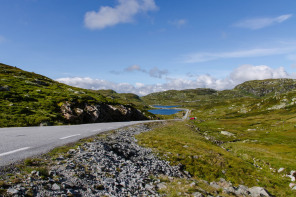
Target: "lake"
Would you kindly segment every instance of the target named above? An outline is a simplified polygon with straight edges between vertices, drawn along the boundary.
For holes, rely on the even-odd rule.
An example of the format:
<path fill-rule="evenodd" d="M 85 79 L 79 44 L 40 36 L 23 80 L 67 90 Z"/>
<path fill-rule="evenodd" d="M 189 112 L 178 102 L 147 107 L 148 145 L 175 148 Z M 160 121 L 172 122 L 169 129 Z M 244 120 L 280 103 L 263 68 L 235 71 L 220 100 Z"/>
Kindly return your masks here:
<path fill-rule="evenodd" d="M 148 111 L 154 114 L 163 115 L 171 115 L 176 113 L 183 110 L 178 109 L 172 109 L 170 108 L 177 107 L 179 106 L 167 106 L 155 105 L 152 107 L 156 107 L 160 109 L 156 109 L 148 110 Z"/>

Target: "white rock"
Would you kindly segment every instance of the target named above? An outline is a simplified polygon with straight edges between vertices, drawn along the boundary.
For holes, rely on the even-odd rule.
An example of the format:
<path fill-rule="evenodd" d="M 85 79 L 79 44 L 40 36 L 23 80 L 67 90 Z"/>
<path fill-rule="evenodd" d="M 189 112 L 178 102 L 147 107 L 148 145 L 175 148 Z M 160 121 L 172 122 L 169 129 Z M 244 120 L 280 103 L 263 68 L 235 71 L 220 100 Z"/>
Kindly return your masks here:
<path fill-rule="evenodd" d="M 296 181 L 295 180 L 295 177 L 292 175 L 287 175 L 287 177 L 290 177 L 292 182 Z"/>
<path fill-rule="evenodd" d="M 278 171 L 278 173 L 280 173 L 284 171 L 286 169 L 284 168 L 280 168 Z"/>
<path fill-rule="evenodd" d="M 7 191 L 7 193 L 14 195 L 18 194 L 19 192 L 19 190 L 13 188 L 9 188 Z"/>
<path fill-rule="evenodd" d="M 263 188 L 262 187 L 258 187 L 254 186 L 256 187 L 249 188 L 250 195 L 253 197 L 270 197 L 269 193 Z"/>
<path fill-rule="evenodd" d="M 296 185 L 295 183 L 290 183 L 289 186 L 290 188 L 294 188 Z"/>
<path fill-rule="evenodd" d="M 223 135 L 230 136 L 234 136 L 234 134 L 227 131 L 221 131 L 222 136 Z"/>
<path fill-rule="evenodd" d="M 60 190 L 61 189 L 60 186 L 55 183 L 55 184 L 52 185 L 52 190 Z"/>
<path fill-rule="evenodd" d="M 158 189 L 162 190 L 160 189 L 166 189 L 167 187 L 165 183 L 160 183 L 158 184 L 157 185 Z"/>
<path fill-rule="evenodd" d="M 192 196 L 195 197 L 203 197 L 205 196 L 201 193 L 199 192 L 196 192 L 192 193 Z"/>
<path fill-rule="evenodd" d="M 211 182 L 210 185 L 210 186 L 215 188 L 216 189 L 220 189 L 222 187 L 220 186 L 215 182 Z"/>

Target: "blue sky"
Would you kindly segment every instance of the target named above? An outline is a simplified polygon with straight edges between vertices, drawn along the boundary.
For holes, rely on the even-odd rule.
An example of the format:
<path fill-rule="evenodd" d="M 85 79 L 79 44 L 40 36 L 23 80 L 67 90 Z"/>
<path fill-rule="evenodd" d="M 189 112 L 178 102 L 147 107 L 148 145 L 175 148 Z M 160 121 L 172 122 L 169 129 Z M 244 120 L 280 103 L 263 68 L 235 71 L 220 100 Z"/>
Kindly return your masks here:
<path fill-rule="evenodd" d="M 100 89 L 113 89 L 119 92 L 130 92 L 143 95 L 153 92 L 174 89 L 203 88 L 228 89 L 247 80 L 271 78 L 295 78 L 296 60 L 296 17 L 295 13 L 296 1 L 292 0 L 281 1 L 277 0 L 185 0 L 86 0 L 0 0 L 0 62 L 47 76 L 51 78 L 68 84 L 85 88 Z"/>

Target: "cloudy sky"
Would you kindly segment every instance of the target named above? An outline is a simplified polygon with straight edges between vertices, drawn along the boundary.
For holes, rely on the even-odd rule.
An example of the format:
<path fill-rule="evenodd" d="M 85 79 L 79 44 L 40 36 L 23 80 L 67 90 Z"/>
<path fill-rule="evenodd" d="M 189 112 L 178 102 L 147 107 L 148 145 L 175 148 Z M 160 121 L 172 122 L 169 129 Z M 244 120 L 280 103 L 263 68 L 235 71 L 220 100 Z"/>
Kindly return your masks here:
<path fill-rule="evenodd" d="M 296 78 L 296 0 L 250 0 L 246 1 L 238 0 L 84 0 L 0 0 L 0 62 L 47 76 L 58 81 L 83 88 L 100 89 L 112 89 L 118 92 L 131 92 L 140 95 L 172 89 L 205 88 L 212 88 L 220 90 L 232 88 L 236 85 L 248 80 L 272 78 Z"/>

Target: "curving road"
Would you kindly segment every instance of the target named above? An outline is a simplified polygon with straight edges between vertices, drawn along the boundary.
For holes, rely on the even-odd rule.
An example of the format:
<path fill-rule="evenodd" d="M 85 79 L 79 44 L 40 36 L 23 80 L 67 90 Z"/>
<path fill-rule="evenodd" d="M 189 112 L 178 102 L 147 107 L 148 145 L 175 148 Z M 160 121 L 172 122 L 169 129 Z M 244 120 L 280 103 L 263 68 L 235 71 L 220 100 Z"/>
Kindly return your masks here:
<path fill-rule="evenodd" d="M 142 123 L 155 122 L 155 120 L 150 121 L 140 121 L 120 122 L 100 123 L 77 125 L 58 126 L 36 127 L 20 127 L 4 128 L 0 128 L 0 166 L 4 166 L 23 159 L 47 152 L 55 147 L 78 141 L 80 139 L 95 135 L 103 132 L 128 126 Z"/>

